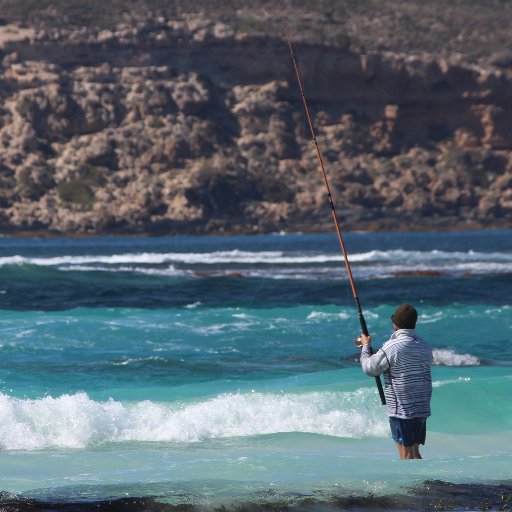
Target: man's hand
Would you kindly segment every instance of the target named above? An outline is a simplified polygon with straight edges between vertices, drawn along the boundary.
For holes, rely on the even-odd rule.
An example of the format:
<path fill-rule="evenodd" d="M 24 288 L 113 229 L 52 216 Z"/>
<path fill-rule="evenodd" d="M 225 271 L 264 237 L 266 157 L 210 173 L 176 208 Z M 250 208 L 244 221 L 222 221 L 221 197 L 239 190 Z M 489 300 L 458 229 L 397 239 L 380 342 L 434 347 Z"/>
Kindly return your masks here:
<path fill-rule="evenodd" d="M 367 336 L 363 334 L 360 334 L 360 335 L 354 342 L 358 348 L 362 348 L 364 345 L 371 344 L 371 336 Z"/>

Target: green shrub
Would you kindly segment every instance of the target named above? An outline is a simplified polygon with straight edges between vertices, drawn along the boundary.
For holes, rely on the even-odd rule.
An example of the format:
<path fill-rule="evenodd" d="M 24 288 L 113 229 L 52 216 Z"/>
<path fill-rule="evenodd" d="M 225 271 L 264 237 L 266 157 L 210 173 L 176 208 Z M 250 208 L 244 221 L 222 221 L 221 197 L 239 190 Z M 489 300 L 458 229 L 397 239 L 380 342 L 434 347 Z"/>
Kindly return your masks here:
<path fill-rule="evenodd" d="M 241 19 L 237 19 L 233 20 L 233 29 L 238 33 L 266 33 L 271 32 L 271 28 L 267 20 L 250 19 L 245 18 Z"/>
<path fill-rule="evenodd" d="M 17 171 L 16 175 L 17 179 L 17 190 L 21 197 L 29 198 L 33 200 L 37 200 L 38 199 L 47 192 L 47 186 L 52 186 L 54 182 L 48 182 L 45 187 L 45 184 L 34 181 L 32 174 L 32 169 L 29 167 L 25 167 Z"/>
<path fill-rule="evenodd" d="M 33 185 L 33 181 L 31 175 L 31 169 L 28 167 L 24 167 L 24 168 L 20 170 L 17 174 L 19 185 L 22 188 L 28 188 L 32 186 Z"/>
<path fill-rule="evenodd" d="M 81 206 L 91 207 L 95 200 L 95 196 L 93 191 L 88 184 L 81 180 L 71 180 L 73 181 L 63 182 L 58 185 L 57 190 L 60 199 L 65 203 L 83 205 Z"/>
<path fill-rule="evenodd" d="M 103 186 L 106 182 L 105 176 L 104 174 L 105 168 L 89 164 L 84 164 L 80 169 L 80 174 L 81 180 L 87 185 L 92 187 L 97 186 Z"/>

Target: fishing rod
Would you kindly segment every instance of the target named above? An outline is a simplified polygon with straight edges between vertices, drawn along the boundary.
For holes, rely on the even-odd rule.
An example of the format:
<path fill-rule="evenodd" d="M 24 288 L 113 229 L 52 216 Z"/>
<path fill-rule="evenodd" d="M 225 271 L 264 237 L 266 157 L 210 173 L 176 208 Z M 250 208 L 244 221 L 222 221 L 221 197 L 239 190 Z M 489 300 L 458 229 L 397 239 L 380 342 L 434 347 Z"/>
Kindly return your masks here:
<path fill-rule="evenodd" d="M 318 159 L 327 191 L 333 219 L 344 260 L 353 296 L 356 306 L 362 331 L 365 336 L 369 336 L 368 330 L 357 292 L 342 234 L 332 196 L 331 191 L 320 148 L 317 139 L 305 94 L 290 36 L 287 26 L 284 23 L 284 28 L 289 49 L 302 100 L 313 141 L 315 146 Z M 380 376 L 375 376 L 376 383 L 382 405 L 386 404 L 384 393 Z M 369 350 L 373 353 L 371 346 Z"/>

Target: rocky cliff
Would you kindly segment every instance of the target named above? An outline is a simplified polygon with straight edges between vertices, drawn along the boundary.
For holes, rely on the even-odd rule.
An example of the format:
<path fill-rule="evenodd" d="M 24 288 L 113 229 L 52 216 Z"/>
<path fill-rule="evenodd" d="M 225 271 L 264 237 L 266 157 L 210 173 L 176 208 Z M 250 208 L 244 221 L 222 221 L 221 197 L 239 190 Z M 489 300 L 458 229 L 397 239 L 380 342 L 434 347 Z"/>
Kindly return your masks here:
<path fill-rule="evenodd" d="M 283 34 L 239 33 L 232 24 L 192 15 L 173 20 L 163 16 L 130 23 L 117 23 L 113 28 L 22 26 L 6 22 L 0 28 L 0 224 L 1 232 L 106 233 L 218 233 L 332 229 L 327 199 Z M 355 48 L 350 45 L 300 40 L 296 46 L 307 95 L 342 225 L 351 229 L 414 229 L 510 226 L 512 219 L 512 77 L 506 63 L 500 66 L 477 66 L 460 59 Z"/>

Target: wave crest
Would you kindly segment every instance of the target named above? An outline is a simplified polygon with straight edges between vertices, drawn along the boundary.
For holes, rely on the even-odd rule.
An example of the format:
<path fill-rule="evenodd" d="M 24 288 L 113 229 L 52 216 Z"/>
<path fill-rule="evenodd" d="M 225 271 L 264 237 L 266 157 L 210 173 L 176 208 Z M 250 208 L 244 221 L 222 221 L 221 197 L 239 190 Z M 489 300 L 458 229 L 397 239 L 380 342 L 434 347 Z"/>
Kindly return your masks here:
<path fill-rule="evenodd" d="M 162 253 L 152 252 L 127 253 L 104 255 L 66 255 L 43 257 L 29 257 L 17 255 L 0 257 L 0 266 L 11 265 L 57 266 L 64 265 L 81 266 L 102 264 L 107 265 L 131 265 L 135 264 L 158 265 L 167 263 L 212 265 L 223 264 L 302 264 L 337 263 L 342 261 L 342 256 L 337 253 L 327 253 L 292 251 L 288 252 L 278 251 L 246 251 L 237 249 L 228 251 L 198 252 L 166 252 Z M 409 262 L 433 264 L 433 262 L 454 264 L 455 263 L 473 265 L 484 262 L 489 263 L 501 264 L 510 269 L 512 262 L 512 254 L 507 252 L 445 251 L 435 249 L 428 251 L 394 249 L 392 250 L 373 250 L 365 252 L 351 254 L 350 259 L 352 263 L 384 263 Z"/>
<path fill-rule="evenodd" d="M 468 354 L 459 354 L 449 349 L 433 349 L 433 364 L 441 366 L 476 366 L 480 365 L 480 359 L 474 355 Z"/>
<path fill-rule="evenodd" d="M 3 419 L 0 429 L 0 448 L 7 450 L 33 450 L 53 447 L 66 448 L 83 448 L 89 445 L 112 442 L 164 442 L 187 443 L 219 438 L 262 435 L 283 432 L 304 432 L 350 438 L 379 437 L 387 434 L 387 424 L 376 401 L 374 408 L 369 410 L 365 404 L 372 403 L 374 389 L 365 388 L 352 392 L 315 392 L 303 394 L 267 394 L 255 392 L 249 393 L 224 394 L 201 402 L 184 405 L 146 401 L 132 403 L 109 400 L 105 402 L 94 401 L 84 392 L 55 398 L 47 397 L 36 400 L 20 400 L 0 393 L 0 415 Z"/>

